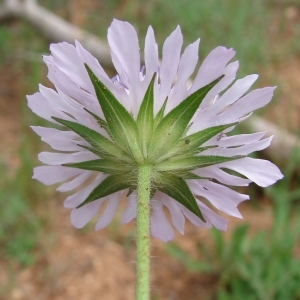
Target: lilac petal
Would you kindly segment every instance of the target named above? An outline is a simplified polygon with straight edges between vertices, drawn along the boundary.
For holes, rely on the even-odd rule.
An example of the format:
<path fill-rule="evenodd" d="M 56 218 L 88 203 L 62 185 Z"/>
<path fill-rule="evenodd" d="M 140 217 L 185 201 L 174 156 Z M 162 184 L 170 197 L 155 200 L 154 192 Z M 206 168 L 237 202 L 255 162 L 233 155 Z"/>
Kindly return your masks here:
<path fill-rule="evenodd" d="M 75 228 L 83 228 L 88 222 L 92 220 L 92 218 L 96 215 L 105 199 L 100 199 L 87 204 L 77 209 L 75 207 L 71 212 L 71 222 Z"/>
<path fill-rule="evenodd" d="M 232 136 L 227 136 L 220 138 L 222 139 L 217 139 L 213 141 L 211 140 L 203 144 L 203 146 L 206 146 L 217 145 L 221 147 L 233 147 L 242 145 L 249 144 L 256 142 L 260 140 L 265 136 L 266 132 L 257 132 L 259 133 L 247 134 L 243 134 Z"/>
<path fill-rule="evenodd" d="M 235 171 L 247 177 L 258 185 L 264 187 L 268 186 L 275 183 L 278 180 L 284 178 L 277 166 L 266 160 L 259 159 L 255 159 L 248 157 L 243 158 L 224 163 L 218 164 L 218 167 L 223 168 L 227 168 Z"/>
<path fill-rule="evenodd" d="M 84 202 L 89 195 L 102 181 L 106 176 L 100 173 L 91 184 L 72 195 L 68 196 L 64 202 L 64 207 L 69 208 L 74 208 L 78 206 L 83 202 Z"/>
<path fill-rule="evenodd" d="M 156 42 L 155 39 L 153 28 L 149 26 L 146 36 L 144 54 L 145 58 L 146 76 L 144 80 L 145 81 L 145 85 L 148 86 L 152 77 L 154 73 L 158 71 L 158 47 Z"/>
<path fill-rule="evenodd" d="M 92 160 L 100 158 L 98 156 L 94 154 L 89 151 L 80 151 L 82 152 L 70 153 L 59 153 L 43 152 L 39 153 L 38 158 L 41 162 L 50 165 L 60 165 L 70 163 L 74 163 Z"/>
<path fill-rule="evenodd" d="M 60 111 L 69 113 L 68 114 L 68 115 L 72 115 L 74 119 L 75 118 L 78 111 L 82 106 L 77 102 L 73 101 L 70 101 L 70 100 L 66 95 L 61 92 L 62 93 L 57 93 L 57 92 L 49 88 L 43 87 L 45 86 L 40 85 L 39 88 L 40 92 L 44 97 L 48 103 L 52 105 L 57 107 Z"/>
<path fill-rule="evenodd" d="M 210 104 L 221 91 L 228 87 L 232 82 L 235 78 L 238 67 L 238 62 L 233 62 L 226 67 L 225 71 L 225 75 L 208 93 L 203 100 L 198 111 L 194 117 L 192 121 L 193 122 L 191 126 L 188 131 L 188 134 L 192 134 L 200 130 L 215 126 L 227 124 L 232 122 L 224 121 L 220 116 L 216 115 L 214 110 L 214 105 L 218 105 L 218 101 L 213 102 L 215 103 Z"/>
<path fill-rule="evenodd" d="M 129 92 L 129 96 L 133 104 L 132 109 L 135 116 L 137 113 L 137 108 L 139 108 L 143 95 L 143 90 L 140 79 L 140 59 L 139 46 L 137 34 L 133 26 L 127 22 L 117 21 L 119 20 L 114 20 L 109 28 L 107 37 L 111 50 L 111 54 L 113 63 L 121 79 L 126 85 Z"/>
<path fill-rule="evenodd" d="M 60 124 L 59 123 L 52 119 L 52 116 L 58 117 L 67 120 L 72 121 L 74 120 L 61 111 L 54 105 L 52 105 L 46 101 L 46 100 L 41 93 L 35 93 L 35 94 L 27 96 L 28 102 L 28 106 L 32 111 L 34 113 L 40 117 L 43 118 L 48 121 L 56 124 Z"/>
<path fill-rule="evenodd" d="M 122 215 L 121 223 L 124 224 L 126 224 L 133 220 L 135 217 L 136 219 L 137 201 L 137 196 L 135 192 L 134 192 L 128 196 L 128 200 L 127 205 Z"/>
<path fill-rule="evenodd" d="M 219 94 L 225 89 L 235 80 L 237 71 L 239 67 L 239 65 L 238 61 L 237 61 L 227 65 L 223 72 L 225 76 L 207 93 L 202 102 L 200 106 L 200 108 L 202 108 L 206 106 L 215 96 Z M 213 111 L 211 111 L 211 114 L 213 114 Z"/>
<path fill-rule="evenodd" d="M 265 87 L 267 88 L 258 89 L 251 92 L 237 101 L 227 110 L 220 115 L 221 120 L 224 122 L 230 123 L 238 120 L 247 114 L 259 108 L 263 107 L 270 102 L 273 96 L 274 87 Z"/>
<path fill-rule="evenodd" d="M 177 72 L 180 58 L 180 54 L 183 41 L 183 39 L 179 25 L 171 34 L 166 40 L 163 46 L 161 67 L 160 70 L 160 85 L 157 91 L 156 100 L 154 110 L 155 114 L 158 112 L 169 93 Z"/>
<path fill-rule="evenodd" d="M 224 184 L 228 185 L 239 186 L 247 186 L 252 182 L 251 180 L 239 177 L 229 174 L 215 166 L 209 166 L 211 167 L 202 168 L 198 169 L 192 172 L 202 177 L 211 178 L 213 178 Z"/>
<path fill-rule="evenodd" d="M 93 112 L 103 118 L 103 114 L 101 108 L 98 103 L 98 101 L 95 95 L 91 94 L 85 90 L 81 88 L 74 82 L 53 63 L 53 61 L 50 62 L 44 58 L 44 62 L 45 61 L 48 67 L 48 77 L 51 82 L 56 86 L 56 88 L 61 90 L 62 92 L 76 100 L 87 109 Z"/>
<path fill-rule="evenodd" d="M 198 227 L 211 228 L 212 226 L 209 220 L 205 218 L 206 222 L 204 222 L 197 216 L 184 206 L 179 203 L 180 208 L 185 217 L 193 224 Z M 199 204 L 198 200 L 197 203 Z"/>
<path fill-rule="evenodd" d="M 174 237 L 174 232 L 172 227 L 163 210 L 163 206 L 161 202 L 156 200 L 151 200 L 152 213 L 151 218 L 151 234 L 155 237 L 162 240 L 162 241 L 167 242 L 173 239 Z"/>
<path fill-rule="evenodd" d="M 80 136 L 74 132 L 72 131 L 64 131 L 53 128 L 44 127 L 38 126 L 29 126 L 43 139 L 50 139 L 54 138 L 63 140 L 67 140 L 80 139 Z"/>
<path fill-rule="evenodd" d="M 170 213 L 172 218 L 173 224 L 178 231 L 182 234 L 184 234 L 184 231 L 185 219 L 180 209 L 176 204 L 176 201 L 173 199 L 169 197 L 168 197 L 164 194 L 160 193 L 161 195 L 159 201 L 163 203 L 168 209 Z"/>
<path fill-rule="evenodd" d="M 44 138 L 41 140 L 51 146 L 52 149 L 62 151 L 81 151 L 82 149 L 82 147 L 78 146 L 78 144 L 82 145 L 89 146 L 89 144 L 83 140 L 84 141 L 77 142 L 79 141 L 70 140 L 52 139 L 46 139 Z"/>
<path fill-rule="evenodd" d="M 100 217 L 95 227 L 95 230 L 99 230 L 105 227 L 110 224 L 114 217 L 116 212 L 119 205 L 121 193 L 119 192 L 112 194 L 107 198 L 108 204 L 105 211 Z"/>
<path fill-rule="evenodd" d="M 76 49 L 73 45 L 63 42 L 64 43 L 52 44 L 51 43 L 50 48 L 53 59 L 54 64 L 63 72 L 75 83 L 82 88 L 87 91 L 91 94 L 95 95 L 94 87 L 82 62 L 79 58 Z"/>
<path fill-rule="evenodd" d="M 46 185 L 50 185 L 58 183 L 69 179 L 75 176 L 76 176 L 82 172 L 82 170 L 78 169 L 70 168 L 62 166 L 41 166 L 34 168 L 34 174 L 32 178 L 37 180 Z"/>
<path fill-rule="evenodd" d="M 93 171 L 89 171 L 81 170 L 81 173 L 74 179 L 73 180 L 62 185 L 58 188 L 57 187 L 57 191 L 61 192 L 65 192 L 70 191 L 78 187 L 82 184 L 94 173 Z"/>
<path fill-rule="evenodd" d="M 80 58 L 82 62 L 87 64 L 106 87 L 117 97 L 118 95 L 117 89 L 102 67 L 99 63 L 97 59 L 92 55 L 76 40 L 75 41 L 76 49 L 78 57 Z M 96 103 L 98 104 L 98 100 L 97 99 Z"/>
<path fill-rule="evenodd" d="M 201 182 L 200 184 L 209 191 L 216 192 L 217 195 L 218 193 L 220 198 L 223 197 L 224 201 L 224 203 L 226 199 L 230 199 L 231 201 L 235 203 L 236 206 L 242 202 L 250 199 L 248 195 L 242 194 L 235 191 L 227 187 L 217 183 L 207 180 L 200 180 Z"/>
<path fill-rule="evenodd" d="M 211 190 L 204 189 L 208 187 L 207 186 L 203 187 L 205 180 L 198 180 L 200 181 L 189 182 L 189 185 L 193 193 L 198 196 L 201 196 L 205 198 L 213 205 L 218 209 L 226 213 L 227 214 L 238 218 L 242 218 L 241 214 L 240 213 L 236 207 L 236 203 L 231 199 L 225 195 L 223 195 L 217 191 L 209 189 Z"/>
<path fill-rule="evenodd" d="M 224 69 L 228 62 L 234 57 L 235 53 L 234 49 L 228 49 L 224 47 L 217 47 L 209 53 L 209 54 L 205 59 L 202 64 L 190 89 L 190 94 L 210 83 L 219 77 L 224 73 Z"/>
<path fill-rule="evenodd" d="M 259 75 L 251 75 L 239 80 L 238 80 L 212 105 L 206 108 L 205 114 L 209 113 L 210 116 L 216 116 L 223 111 L 230 105 L 232 104 L 245 94 L 251 86 L 256 80 L 258 76 Z M 235 78 L 235 74 L 234 65 L 231 71 L 231 76 L 227 75 L 227 79 L 229 83 L 231 79 Z M 210 94 L 208 94 L 207 98 L 209 101 L 209 98 L 217 92 L 218 94 L 218 91 L 216 91 L 212 90 Z M 206 99 L 205 100 L 204 98 L 203 103 L 205 103 Z M 230 66 L 229 64 L 228 67 Z M 228 69 L 227 72 L 228 74 Z"/>
<path fill-rule="evenodd" d="M 128 109 L 128 96 L 124 89 L 120 89 L 117 85 L 113 83 L 95 57 L 94 57 L 85 49 L 82 46 L 78 41 L 75 41 L 76 48 L 78 56 L 82 61 L 82 62 L 87 64 L 92 70 L 95 74 L 120 102 Z M 97 97 L 94 96 L 94 90 L 90 101 L 86 103 L 85 107 L 97 115 L 104 119 L 103 113 L 99 105 Z"/>
<path fill-rule="evenodd" d="M 166 109 L 166 113 L 173 109 L 175 107 L 188 96 L 188 92 L 186 86 L 187 81 L 194 71 L 198 60 L 198 50 L 200 39 L 197 40 L 197 41 L 187 47 L 181 57 L 178 72 L 178 78 L 176 83 L 172 89 L 168 100 Z"/>
<path fill-rule="evenodd" d="M 238 80 L 221 96 L 219 100 L 221 105 L 222 102 L 222 108 L 226 107 L 228 105 L 232 104 L 246 93 L 253 84 L 257 79 L 259 75 L 254 74 L 250 75 Z"/>
<path fill-rule="evenodd" d="M 133 89 L 140 82 L 139 78 L 140 66 L 140 59 L 139 46 L 137 34 L 133 26 L 127 22 L 114 20 L 108 30 L 108 34 L 107 36 L 110 47 L 125 73 L 130 83 L 133 84 Z"/>
<path fill-rule="evenodd" d="M 224 156 L 231 157 L 241 155 L 247 155 L 255 151 L 260 151 L 266 148 L 270 145 L 270 144 L 273 137 L 272 135 L 271 137 L 249 144 L 237 147 L 229 148 L 222 148 L 220 147 L 207 149 L 200 153 L 200 155 L 207 155 Z"/>
<path fill-rule="evenodd" d="M 217 214 L 212 210 L 200 201 L 198 200 L 197 202 L 205 218 L 205 219 L 209 220 L 212 225 L 218 229 L 223 231 L 227 230 L 227 227 L 228 221 L 222 217 Z"/>
<path fill-rule="evenodd" d="M 37 126 L 31 126 L 32 129 L 40 136 L 41 136 L 42 140 L 43 141 L 52 147 L 52 149 L 58 150 L 61 151 L 81 151 L 83 147 L 79 147 L 78 144 L 88 146 L 89 144 L 83 140 L 82 141 L 74 140 L 74 138 L 78 137 L 78 135 L 71 131 L 63 131 L 52 128 L 48 128 Z"/>

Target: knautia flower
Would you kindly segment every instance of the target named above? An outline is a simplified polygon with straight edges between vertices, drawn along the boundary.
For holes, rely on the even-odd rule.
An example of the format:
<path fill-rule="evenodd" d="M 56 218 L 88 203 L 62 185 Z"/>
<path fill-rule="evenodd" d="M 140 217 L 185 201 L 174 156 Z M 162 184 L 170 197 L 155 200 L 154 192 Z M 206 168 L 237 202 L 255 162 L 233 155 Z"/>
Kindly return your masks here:
<path fill-rule="evenodd" d="M 51 55 L 43 58 L 49 69 L 48 77 L 57 91 L 40 85 L 40 91 L 28 97 L 28 105 L 35 114 L 55 124 L 55 128 L 32 126 L 34 131 L 57 152 L 41 152 L 38 159 L 46 165 L 35 168 L 33 177 L 47 185 L 63 182 L 57 190 L 61 192 L 75 191 L 64 201 L 64 206 L 71 209 L 71 221 L 75 227 L 81 228 L 99 213 L 100 207 L 107 201 L 106 209 L 97 219 L 96 230 L 103 228 L 111 222 L 117 210 L 122 195 L 127 194 L 127 205 L 122 216 L 122 223 L 127 223 L 136 218 L 138 173 L 139 167 L 145 165 L 150 167 L 151 227 L 152 235 L 164 241 L 170 241 L 174 236 L 173 225 L 180 233 L 184 233 L 185 218 L 200 227 L 215 227 L 221 230 L 226 230 L 227 221 L 215 212 L 219 210 L 229 215 L 241 218 L 237 205 L 250 197 L 233 190 L 227 186 L 246 186 L 252 182 L 264 187 L 272 184 L 283 177 L 278 168 L 269 161 L 247 157 L 250 153 L 269 147 L 272 137 L 264 138 L 265 132 L 251 134 L 227 135 L 237 124 L 250 116 L 253 111 L 268 104 L 273 96 L 274 86 L 247 92 L 259 76 L 250 75 L 234 82 L 239 62 L 230 62 L 235 54 L 234 50 L 218 46 L 204 59 L 199 69 L 195 71 L 198 60 L 199 40 L 190 45 L 181 53 L 183 38 L 178 26 L 164 42 L 160 63 L 153 30 L 150 26 L 145 39 L 144 63 L 142 67 L 137 33 L 129 23 L 114 20 L 108 31 L 108 39 L 112 59 L 117 75 L 110 79 L 97 60 L 77 42 L 73 45 L 67 43 L 51 44 Z M 170 211 L 170 221 L 165 214 L 164 206 Z M 188 83 L 194 73 L 194 80 Z"/>

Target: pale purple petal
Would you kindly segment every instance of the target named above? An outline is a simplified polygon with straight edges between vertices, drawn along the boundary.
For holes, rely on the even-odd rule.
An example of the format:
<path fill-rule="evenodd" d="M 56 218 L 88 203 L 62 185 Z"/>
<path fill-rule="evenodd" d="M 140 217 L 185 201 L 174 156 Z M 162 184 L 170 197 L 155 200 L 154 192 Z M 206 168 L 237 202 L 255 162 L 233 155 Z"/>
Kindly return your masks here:
<path fill-rule="evenodd" d="M 251 180 L 235 176 L 227 173 L 216 166 L 208 166 L 210 167 L 202 168 L 198 169 L 192 172 L 202 177 L 209 178 L 213 178 L 224 184 L 228 185 L 239 186 L 247 186 L 252 182 Z"/>
<path fill-rule="evenodd" d="M 38 126 L 29 126 L 43 139 L 50 139 L 54 138 L 58 139 L 65 140 L 82 139 L 79 135 L 72 131 L 64 131 L 53 128 L 44 127 Z"/>
<path fill-rule="evenodd" d="M 209 54 L 202 63 L 190 90 L 190 94 L 210 83 L 219 77 L 224 74 L 224 69 L 230 60 L 234 57 L 235 53 L 234 49 L 228 49 L 224 47 L 217 47 L 209 53 Z"/>
<path fill-rule="evenodd" d="M 234 103 L 234 104 L 219 116 L 223 122 L 231 123 L 236 121 L 240 118 L 253 111 L 259 108 L 263 107 L 270 102 L 273 96 L 273 93 L 275 89 L 274 87 L 265 87 L 267 88 L 258 89 L 251 92 Z"/>
<path fill-rule="evenodd" d="M 207 180 L 199 180 L 200 185 L 204 187 L 206 190 L 214 192 L 219 195 L 219 197 L 224 199 L 224 202 L 226 202 L 225 200 L 229 199 L 233 202 L 234 202 L 236 206 L 242 202 L 246 200 L 249 200 L 249 196 L 244 194 L 239 193 L 227 187 L 217 183 Z"/>
<path fill-rule="evenodd" d="M 219 94 L 224 90 L 235 80 L 237 71 L 239 67 L 239 63 L 240 62 L 236 61 L 231 63 L 226 66 L 223 72 L 224 76 L 206 95 L 201 103 L 200 108 L 202 108 L 209 104 L 209 103 L 215 96 Z"/>
<path fill-rule="evenodd" d="M 124 70 L 128 80 L 134 87 L 139 83 L 140 61 L 139 45 L 138 40 L 137 34 L 133 26 L 127 22 L 114 20 L 109 28 L 107 37 L 111 50 Z"/>
<path fill-rule="evenodd" d="M 175 228 L 182 234 L 184 234 L 184 231 L 185 219 L 178 205 L 177 205 L 175 200 L 169 197 L 164 194 L 159 192 L 160 195 L 159 200 L 160 201 L 167 207 L 171 215 L 172 221 Z"/>
<path fill-rule="evenodd" d="M 175 84 L 170 93 L 168 103 L 167 101 L 166 113 L 167 113 L 179 104 L 183 100 L 188 97 L 188 93 L 186 85 L 189 78 L 192 74 L 196 66 L 198 59 L 198 50 L 200 39 L 197 40 L 197 41 L 187 47 L 181 57 L 178 72 L 178 78 Z"/>
<path fill-rule="evenodd" d="M 145 85 L 148 86 L 152 77 L 154 73 L 158 71 L 158 47 L 156 42 L 155 39 L 153 28 L 149 26 L 146 37 L 145 42 L 145 48 L 144 53 L 145 59 L 146 75 L 144 81 L 145 81 Z"/>
<path fill-rule="evenodd" d="M 77 54 L 81 61 L 89 66 L 95 74 L 111 92 L 117 96 L 118 96 L 118 92 L 117 89 L 102 67 L 99 63 L 97 59 L 93 56 L 76 40 L 75 42 Z M 98 105 L 98 101 L 96 98 L 96 102 Z"/>
<path fill-rule="evenodd" d="M 215 126 L 227 124 L 239 121 L 241 120 L 236 120 L 229 122 L 226 118 L 225 120 L 220 116 L 215 114 L 214 107 L 216 105 L 218 105 L 218 101 L 213 102 L 217 95 L 226 88 L 230 85 L 235 78 L 238 67 L 238 62 L 233 62 L 227 66 L 224 70 L 225 75 L 208 93 L 203 100 L 198 111 L 195 115 L 192 120 L 192 126 L 188 129 L 188 134 L 192 134 L 200 130 Z"/>
<path fill-rule="evenodd" d="M 246 93 L 253 84 L 257 79 L 259 75 L 254 74 L 245 77 L 242 79 L 237 80 L 219 99 L 220 105 L 222 105 L 221 109 L 222 109 L 228 105 L 232 104 Z"/>
<path fill-rule="evenodd" d="M 94 87 L 82 62 L 78 57 L 77 51 L 74 45 L 69 44 L 65 42 L 61 43 L 55 44 L 50 44 L 51 56 L 52 54 L 54 64 L 63 72 L 75 83 L 82 88 L 87 91 L 91 94 L 95 95 Z"/>
<path fill-rule="evenodd" d="M 90 145 L 84 140 L 83 139 L 79 141 L 78 140 L 74 140 L 75 135 L 73 132 L 69 131 L 62 131 L 52 128 L 48 128 L 31 126 L 31 127 L 38 135 L 42 137 L 42 139 L 41 140 L 51 146 L 52 149 L 62 151 L 82 151 L 82 147 L 78 146 L 78 144 L 88 146 Z"/>
<path fill-rule="evenodd" d="M 189 185 L 193 193 L 198 196 L 201 196 L 205 198 L 213 205 L 218 209 L 224 212 L 229 215 L 239 218 L 243 218 L 242 217 L 240 213 L 236 207 L 237 206 L 236 201 L 235 201 L 227 196 L 229 195 L 223 195 L 219 192 L 218 191 L 213 189 L 208 189 L 211 187 L 206 183 L 210 181 L 207 180 L 199 180 L 197 181 L 189 182 Z"/>
<path fill-rule="evenodd" d="M 81 172 L 76 178 L 71 181 L 61 185 L 61 186 L 57 188 L 57 191 L 62 192 L 67 192 L 72 190 L 78 187 L 86 181 L 94 172 L 92 171 L 81 170 Z"/>
<path fill-rule="evenodd" d="M 174 231 L 172 227 L 163 210 L 163 204 L 159 201 L 155 200 L 151 200 L 152 213 L 151 216 L 151 234 L 155 237 L 162 240 L 162 241 L 167 242 L 173 239 L 174 237 Z"/>
<path fill-rule="evenodd" d="M 48 69 L 48 77 L 51 82 L 59 89 L 71 97 L 76 100 L 87 108 L 91 110 L 96 110 L 96 113 L 100 114 L 100 111 L 96 104 L 97 104 L 95 96 L 82 89 L 74 82 L 62 71 L 54 64 L 52 57 L 49 58 L 44 56 L 43 58 L 47 65 Z"/>
<path fill-rule="evenodd" d="M 117 71 L 120 77 L 122 82 L 124 82 L 126 86 L 129 91 L 129 96 L 131 100 L 133 105 L 132 110 L 135 116 L 137 113 L 137 108 L 139 108 L 143 95 L 143 90 L 140 79 L 140 59 L 139 46 L 137 34 L 133 26 L 127 22 L 120 21 L 114 20 L 109 28 L 107 37 L 111 50 L 112 60 Z"/>
<path fill-rule="evenodd" d="M 51 118 L 54 117 L 52 116 L 57 117 L 70 121 L 74 121 L 74 120 L 58 109 L 55 105 L 48 103 L 41 93 L 35 93 L 35 94 L 27 96 L 28 102 L 28 106 L 32 111 L 34 113 L 40 117 L 50 122 L 57 124 L 60 124 Z"/>
<path fill-rule="evenodd" d="M 217 214 L 212 210 L 200 201 L 198 199 L 197 202 L 205 219 L 209 220 L 212 225 L 218 229 L 223 231 L 227 230 L 227 227 L 228 221 L 222 217 Z"/>
<path fill-rule="evenodd" d="M 64 207 L 69 208 L 74 208 L 78 206 L 83 202 L 84 202 L 91 192 L 104 180 L 106 176 L 101 173 L 100 173 L 94 180 L 91 184 L 72 195 L 68 196 L 64 202 Z"/>
<path fill-rule="evenodd" d="M 99 230 L 105 227 L 110 224 L 114 217 L 116 212 L 119 205 L 121 193 L 119 192 L 109 195 L 107 202 L 108 202 L 106 209 L 100 217 L 97 222 L 96 227 L 95 225 L 95 230 Z"/>
<path fill-rule="evenodd" d="M 128 223 L 134 219 L 135 217 L 136 219 L 137 207 L 137 197 L 136 192 L 134 192 L 127 197 L 128 198 L 127 205 L 124 211 L 122 216 L 121 223 L 124 224 Z"/>
<path fill-rule="evenodd" d="M 89 151 L 80 151 L 82 152 L 70 153 L 59 153 L 43 152 L 39 153 L 38 158 L 41 162 L 50 165 L 60 165 L 70 163 L 74 163 L 92 160 L 97 159 L 99 159 L 99 157 Z"/>
<path fill-rule="evenodd" d="M 197 216 L 184 206 L 183 205 L 179 203 L 180 208 L 185 217 L 194 225 L 198 227 L 211 228 L 212 226 L 212 225 L 209 220 L 210 219 L 205 218 L 206 222 L 204 222 Z M 197 202 L 199 206 L 199 201 L 197 201 Z"/>
<path fill-rule="evenodd" d="M 227 168 L 235 171 L 247 177 L 258 185 L 264 187 L 274 184 L 278 180 L 284 178 L 277 166 L 266 160 L 250 158 L 250 157 L 243 158 L 224 163 L 218 164 L 218 167 L 223 168 Z"/>
<path fill-rule="evenodd" d="M 155 105 L 154 109 L 156 114 L 158 112 L 169 93 L 173 82 L 177 73 L 183 39 L 179 25 L 171 34 L 166 40 L 163 46 L 161 67 L 160 70 L 160 85 L 155 96 Z"/>
<path fill-rule="evenodd" d="M 92 220 L 92 218 L 96 215 L 105 199 L 100 199 L 87 204 L 77 209 L 75 207 L 71 212 L 71 222 L 75 228 L 83 228 L 88 222 Z"/>
<path fill-rule="evenodd" d="M 271 137 L 245 145 L 237 147 L 227 148 L 222 148 L 220 147 L 207 149 L 200 153 L 200 155 L 207 155 L 224 156 L 231 157 L 241 155 L 247 155 L 255 151 L 259 151 L 264 149 L 268 147 L 270 144 L 273 137 L 272 135 Z"/>
<path fill-rule="evenodd" d="M 58 183 L 69 179 L 75 176 L 76 176 L 82 172 L 82 170 L 78 169 L 70 168 L 62 166 L 40 166 L 35 168 L 34 169 L 34 174 L 32 178 L 37 180 L 41 182 L 46 185 L 50 185 Z"/>
<path fill-rule="evenodd" d="M 202 145 L 205 147 L 206 146 L 217 145 L 221 147 L 233 147 L 242 145 L 249 144 L 256 142 L 260 140 L 265 136 L 266 132 L 257 132 L 259 133 L 247 134 L 243 134 L 232 136 L 227 136 L 220 138 L 212 140 L 212 139 Z"/>

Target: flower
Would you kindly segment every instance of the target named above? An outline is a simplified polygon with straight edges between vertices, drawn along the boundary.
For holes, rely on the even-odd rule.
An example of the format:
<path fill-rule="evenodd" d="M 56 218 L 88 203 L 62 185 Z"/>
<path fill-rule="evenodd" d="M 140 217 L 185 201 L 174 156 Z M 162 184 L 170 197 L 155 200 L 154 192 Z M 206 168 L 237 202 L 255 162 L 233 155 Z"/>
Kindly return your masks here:
<path fill-rule="evenodd" d="M 96 222 L 96 230 L 102 229 L 112 221 L 123 195 L 127 195 L 127 205 L 122 216 L 122 223 L 128 223 L 136 217 L 137 198 L 136 191 L 137 178 L 136 169 L 139 164 L 148 163 L 153 167 L 151 193 L 151 234 L 165 242 L 174 238 L 174 231 L 164 211 L 164 206 L 169 210 L 173 225 L 183 235 L 186 218 L 199 227 L 214 227 L 226 231 L 227 221 L 216 213 L 215 208 L 238 219 L 242 217 L 237 207 L 240 202 L 249 199 L 248 195 L 238 193 L 227 186 L 246 186 L 253 182 L 264 187 L 272 184 L 283 177 L 280 170 L 269 161 L 247 157 L 251 153 L 269 147 L 272 137 L 264 138 L 265 132 L 227 136 L 229 132 L 240 122 L 249 117 L 253 111 L 270 103 L 274 89 L 270 87 L 248 91 L 258 76 L 254 75 L 247 76 L 234 82 L 239 62 L 230 62 L 235 54 L 235 50 L 217 46 L 204 60 L 190 85 L 189 80 L 195 70 L 198 59 L 199 39 L 185 49 L 181 55 L 183 39 L 179 26 L 172 32 L 163 45 L 161 63 L 158 57 L 158 50 L 152 27 L 148 28 L 145 43 L 144 56 L 145 66 L 141 68 L 139 46 L 137 33 L 129 23 L 114 20 L 108 31 L 108 38 L 112 60 L 118 75 L 110 79 L 97 60 L 76 41 L 74 46 L 65 42 L 50 45 L 51 55 L 43 57 L 49 71 L 48 76 L 57 91 L 40 85 L 39 92 L 28 97 L 28 105 L 35 114 L 59 126 L 59 129 L 36 126 L 31 127 L 39 136 L 57 152 L 41 152 L 37 158 L 47 166 L 35 167 L 33 178 L 47 185 L 64 182 L 56 189 L 61 192 L 76 191 L 64 201 L 64 206 L 71 209 L 71 221 L 75 227 L 82 228 L 99 212 L 101 206 L 107 201 L 106 208 Z"/>

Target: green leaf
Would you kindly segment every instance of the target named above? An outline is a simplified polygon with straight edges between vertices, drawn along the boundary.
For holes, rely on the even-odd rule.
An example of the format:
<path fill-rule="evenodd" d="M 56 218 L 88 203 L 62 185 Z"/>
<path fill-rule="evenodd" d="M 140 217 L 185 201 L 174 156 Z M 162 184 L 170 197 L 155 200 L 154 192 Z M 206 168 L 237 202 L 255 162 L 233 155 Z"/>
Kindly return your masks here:
<path fill-rule="evenodd" d="M 130 114 L 126 109 L 114 96 L 110 91 L 97 77 L 92 71 L 86 63 L 85 65 L 88 73 L 95 89 L 96 94 L 104 115 L 106 119 L 107 124 L 112 135 L 114 139 L 119 146 L 126 151 L 130 151 L 133 157 L 138 161 L 142 161 L 142 153 L 139 145 L 138 134 L 138 129 L 136 124 L 134 120 Z"/>
<path fill-rule="evenodd" d="M 127 180 L 124 180 L 124 176 L 120 175 L 110 175 L 101 182 L 91 193 L 84 202 L 77 207 L 75 208 L 79 208 L 89 203 L 99 199 L 107 196 L 121 190 L 132 187 L 130 178 L 127 177 Z"/>
<path fill-rule="evenodd" d="M 109 174 L 113 174 L 122 173 L 126 172 L 131 171 L 132 168 L 129 165 L 119 161 L 114 160 L 100 159 L 96 159 L 98 160 L 93 160 L 76 163 L 71 163 L 62 165 L 64 166 L 94 171 L 101 172 Z"/>
<path fill-rule="evenodd" d="M 216 135 L 220 133 L 226 129 L 237 124 L 238 123 L 233 123 L 229 124 L 211 127 L 200 131 L 193 134 L 185 137 L 179 140 L 170 151 L 160 157 L 156 160 L 157 163 L 162 161 L 170 157 L 177 155 L 189 153 L 194 153 L 194 152 L 197 148 Z M 203 151 L 201 148 L 199 152 Z"/>
<path fill-rule="evenodd" d="M 137 125 L 139 130 L 140 136 L 140 141 L 143 151 L 144 156 L 146 157 L 147 155 L 147 150 L 152 136 L 154 123 L 154 86 L 156 74 L 155 73 L 152 79 L 146 92 L 139 111 L 137 118 Z"/>
<path fill-rule="evenodd" d="M 158 172 L 156 180 L 156 184 L 159 190 L 164 193 L 171 197 L 183 205 L 197 216 L 204 222 L 206 222 L 200 210 L 195 198 L 185 180 L 175 175 L 169 174 L 167 173 L 163 174 Z"/>
<path fill-rule="evenodd" d="M 54 120 L 67 127 L 76 133 L 88 142 L 93 148 L 97 149 L 97 150 L 99 154 L 103 153 L 104 156 L 108 154 L 109 155 L 113 155 L 123 160 L 131 161 L 130 157 L 121 149 L 115 145 L 115 144 L 104 137 L 99 133 L 91 129 L 80 124 L 55 117 L 52 117 Z"/>
<path fill-rule="evenodd" d="M 166 106 L 168 99 L 169 98 L 166 98 L 161 108 L 155 117 L 154 124 L 154 128 L 156 128 L 161 121 L 163 119 Z"/>
<path fill-rule="evenodd" d="M 200 146 L 213 137 L 222 132 L 226 129 L 233 126 L 237 124 L 238 123 L 230 123 L 232 124 L 221 125 L 208 128 L 195 133 L 183 139 L 185 144 L 187 144 L 191 150 L 198 148 Z"/>
<path fill-rule="evenodd" d="M 107 152 L 102 151 L 97 148 L 87 146 L 79 144 L 77 144 L 78 146 L 83 148 L 87 150 L 104 159 L 108 159 L 110 160 L 115 159 L 119 159 L 121 158 L 116 158 L 116 156 L 114 156 L 111 154 L 110 154 Z M 125 157 L 124 162 L 126 159 Z M 127 159 L 129 159 L 128 157 Z"/>
<path fill-rule="evenodd" d="M 90 115 L 94 117 L 94 119 L 98 122 L 101 127 L 105 129 L 105 130 L 109 135 L 112 139 L 113 137 L 109 129 L 107 122 L 95 114 L 88 110 L 89 109 L 84 108 L 85 112 L 86 110 Z"/>
<path fill-rule="evenodd" d="M 174 158 L 162 162 L 155 166 L 156 171 L 164 171 L 162 172 L 171 171 L 191 171 L 199 168 L 208 167 L 208 166 L 217 164 L 234 160 L 242 158 L 243 156 L 228 157 L 218 156 L 208 156 L 202 155 L 204 156 L 193 156 Z"/>
<path fill-rule="evenodd" d="M 154 133 L 150 148 L 151 158 L 156 158 L 162 155 L 168 149 L 173 146 L 184 133 L 190 121 L 199 107 L 202 101 L 207 94 L 223 77 L 223 75 L 216 80 L 204 87 L 198 90 L 192 94 L 183 101 L 176 107 L 165 116 L 159 124 L 156 129 Z"/>

